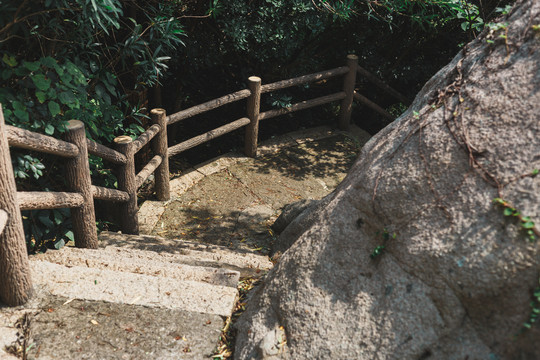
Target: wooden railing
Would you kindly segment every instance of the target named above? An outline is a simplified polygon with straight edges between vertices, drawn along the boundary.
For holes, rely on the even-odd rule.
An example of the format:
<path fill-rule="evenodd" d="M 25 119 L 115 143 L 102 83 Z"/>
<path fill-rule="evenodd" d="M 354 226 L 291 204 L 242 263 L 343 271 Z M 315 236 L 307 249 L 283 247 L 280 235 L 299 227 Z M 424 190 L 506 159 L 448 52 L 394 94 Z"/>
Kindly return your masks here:
<path fill-rule="evenodd" d="M 26 302 L 32 290 L 27 253 L 20 210 L 71 208 L 75 246 L 96 249 L 98 244 L 94 207 L 94 198 L 119 203 L 121 228 L 124 233 L 138 234 L 137 201 L 137 191 L 151 173 L 155 173 L 155 192 L 159 200 L 170 199 L 169 180 L 169 157 L 245 126 L 245 154 L 255 158 L 257 150 L 259 121 L 340 100 L 339 129 L 349 129 L 353 98 L 358 100 L 388 118 L 393 119 L 385 110 L 354 91 L 357 73 L 364 76 L 376 85 L 401 101 L 407 102 L 406 98 L 357 65 L 358 59 L 355 55 L 348 55 L 346 66 L 263 85 L 260 78 L 253 76 L 248 79 L 248 88 L 167 116 L 164 109 L 152 109 L 151 114 L 153 124 L 135 140 L 128 136 L 121 136 L 114 139 L 116 149 L 112 149 L 86 138 L 83 122 L 76 120 L 69 121 L 64 141 L 5 124 L 0 104 L 0 300 L 9 305 L 17 305 Z M 51 154 L 66 158 L 66 180 L 69 192 L 17 192 L 10 157 L 9 146 Z M 246 116 L 170 147 L 167 143 L 167 126 L 180 121 L 242 99 L 247 99 Z M 344 79 L 342 91 L 293 104 L 289 107 L 260 112 L 260 102 L 261 94 L 342 75 Z M 92 185 L 89 168 L 88 154 L 95 155 L 115 165 L 117 169 L 118 189 L 106 188 Z M 140 172 L 136 174 L 134 155 L 150 142 L 154 156 Z"/>
<path fill-rule="evenodd" d="M 341 102 L 338 127 L 343 130 L 349 129 L 353 99 L 357 100 L 392 121 L 394 117 L 385 110 L 364 96 L 355 92 L 356 74 L 363 76 L 369 81 L 401 102 L 408 103 L 408 99 L 363 68 L 358 65 L 358 58 L 354 55 L 348 55 L 346 66 L 263 85 L 260 78 L 255 76 L 248 78 L 248 89 L 241 90 L 167 116 L 167 124 L 170 125 L 175 123 L 237 101 L 247 99 L 246 116 L 170 147 L 168 156 L 173 156 L 223 135 L 246 126 L 244 151 L 247 156 L 255 157 L 257 153 L 258 130 L 260 121 L 340 100 Z M 344 75 L 344 79 L 342 91 L 293 104 L 288 107 L 270 110 L 260 113 L 260 102 L 261 94 L 268 93 L 290 87 L 328 79 Z"/>
<path fill-rule="evenodd" d="M 155 191 L 158 199 L 165 200 L 169 198 L 169 178 L 165 111 L 160 109 L 154 109 L 151 113 L 154 124 L 135 140 L 128 136 L 120 136 L 114 140 L 117 150 L 112 149 L 86 138 L 84 123 L 75 119 L 68 122 L 63 140 L 6 125 L 0 108 L 0 300 L 9 305 L 17 305 L 25 302 L 31 290 L 26 247 L 20 210 L 71 208 L 71 213 L 75 243 L 76 247 L 91 248 L 98 248 L 98 242 L 94 206 L 94 199 L 119 202 L 121 226 L 123 233 L 138 234 L 137 203 L 137 190 L 151 174 L 155 172 Z M 66 181 L 69 192 L 27 192 L 17 191 L 10 158 L 9 146 L 51 154 L 65 158 Z M 116 165 L 119 190 L 92 185 L 89 166 L 88 154 L 92 154 Z M 150 142 L 155 155 L 140 172 L 136 174 L 134 155 Z"/>

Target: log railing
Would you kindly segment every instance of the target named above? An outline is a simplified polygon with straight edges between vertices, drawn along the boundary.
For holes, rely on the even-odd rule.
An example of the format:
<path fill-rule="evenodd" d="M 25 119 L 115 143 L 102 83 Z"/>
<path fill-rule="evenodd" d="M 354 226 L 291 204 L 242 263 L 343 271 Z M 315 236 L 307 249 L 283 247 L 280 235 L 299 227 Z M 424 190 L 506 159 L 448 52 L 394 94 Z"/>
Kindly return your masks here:
<path fill-rule="evenodd" d="M 364 76 L 380 88 L 401 101 L 407 102 L 406 98 L 360 67 L 356 55 L 348 55 L 346 66 L 263 85 L 260 78 L 253 76 L 248 79 L 248 88 L 207 102 L 167 116 L 164 109 L 152 109 L 151 114 L 153 124 L 135 140 L 128 136 L 121 136 L 114 139 L 116 149 L 112 149 L 86 138 L 82 121 L 72 120 L 68 122 L 64 140 L 5 125 L 0 103 L 0 301 L 8 305 L 17 305 L 26 302 L 32 289 L 21 214 L 20 210 L 71 208 L 75 246 L 96 249 L 98 245 L 94 206 L 95 199 L 119 203 L 121 226 L 123 233 L 135 234 L 139 231 L 137 213 L 137 191 L 151 173 L 155 174 L 155 190 L 158 200 L 170 199 L 169 178 L 169 157 L 245 126 L 245 154 L 252 157 L 257 155 L 259 121 L 340 100 L 339 129 L 349 129 L 353 99 L 358 100 L 387 118 L 393 119 L 386 111 L 354 90 L 357 73 Z M 9 146 L 66 157 L 66 179 L 69 188 L 67 192 L 17 192 L 10 157 Z M 167 126 L 174 123 L 243 99 L 247 99 L 246 116 L 170 147 L 167 142 Z M 260 112 L 260 99 L 262 94 L 290 87 L 327 79 L 344 75 L 342 91 L 293 104 L 288 107 Z M 113 189 L 92 185 L 89 168 L 88 154 L 95 155 L 115 165 L 119 188 Z M 139 173 L 135 172 L 135 154 L 150 142 L 154 156 Z"/>
<path fill-rule="evenodd" d="M 241 90 L 167 116 L 167 124 L 170 125 L 175 123 L 237 101 L 247 99 L 247 116 L 233 121 L 217 128 L 172 146 L 168 150 L 168 155 L 173 156 L 240 128 L 246 127 L 244 151 L 247 156 L 255 157 L 257 153 L 257 146 L 259 121 L 341 100 L 341 104 L 338 125 L 340 129 L 345 130 L 349 129 L 353 100 L 356 100 L 374 110 L 387 119 L 394 120 L 393 116 L 385 110 L 364 96 L 355 92 L 356 74 L 363 76 L 369 81 L 401 102 L 408 103 L 407 98 L 358 65 L 358 58 L 354 55 L 348 55 L 346 66 L 267 84 L 262 85 L 259 77 L 253 76 L 248 79 L 248 89 Z M 261 94 L 318 81 L 329 79 L 338 76 L 344 76 L 342 91 L 293 104 L 287 107 L 260 112 L 260 100 Z"/>
<path fill-rule="evenodd" d="M 124 233 L 138 234 L 137 205 L 137 190 L 151 174 L 155 172 L 156 185 L 155 190 L 158 198 L 163 200 L 169 198 L 169 180 L 165 111 L 160 109 L 152 109 L 152 118 L 155 123 L 135 140 L 126 136 L 116 137 L 117 151 L 86 138 L 84 124 L 77 120 L 70 120 L 67 125 L 64 140 L 54 138 L 11 126 L 5 125 L 3 115 L 0 106 L 0 301 L 9 305 L 23 304 L 28 298 L 31 289 L 25 241 L 20 210 L 70 208 L 76 247 L 97 248 L 98 244 L 94 207 L 94 199 L 117 202 L 120 207 L 121 228 Z M 65 167 L 68 192 L 30 192 L 16 191 L 10 156 L 9 146 L 51 154 L 66 158 Z M 88 154 L 92 154 L 116 165 L 118 169 L 119 190 L 92 185 L 89 167 Z M 148 143 L 152 144 L 154 158 L 136 175 L 134 155 Z"/>

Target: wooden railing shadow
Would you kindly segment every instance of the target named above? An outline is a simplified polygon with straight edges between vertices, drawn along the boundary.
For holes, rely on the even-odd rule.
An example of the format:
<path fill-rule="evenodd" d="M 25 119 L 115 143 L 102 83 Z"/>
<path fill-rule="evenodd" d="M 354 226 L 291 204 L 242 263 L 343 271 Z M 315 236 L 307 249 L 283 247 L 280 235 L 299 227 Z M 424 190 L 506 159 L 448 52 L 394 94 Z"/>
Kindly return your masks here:
<path fill-rule="evenodd" d="M 20 210 L 71 208 L 76 247 L 97 248 L 98 242 L 93 199 L 112 201 L 120 204 L 121 231 L 128 234 L 139 234 L 137 211 L 137 191 L 151 173 L 155 173 L 155 192 L 158 200 L 170 199 L 169 180 L 169 163 L 168 158 L 242 127 L 246 127 L 244 151 L 247 156 L 253 157 L 257 156 L 259 121 L 341 100 L 338 127 L 343 130 L 349 130 L 352 106 L 354 98 L 392 121 L 392 116 L 382 108 L 354 90 L 357 72 L 402 102 L 408 102 L 406 98 L 360 67 L 356 55 L 348 55 L 346 66 L 263 85 L 260 78 L 253 76 L 248 79 L 248 89 L 244 89 L 167 116 L 164 109 L 152 109 L 151 114 L 153 124 L 135 140 L 128 136 L 117 137 L 114 141 L 116 149 L 109 148 L 86 138 L 84 124 L 77 120 L 69 120 L 64 141 L 5 124 L 0 106 L 0 300 L 10 306 L 22 304 L 28 300 L 32 290 L 28 259 Z M 10 157 L 9 146 L 56 155 L 66 159 L 66 181 L 69 188 L 67 192 L 17 192 Z M 243 99 L 247 99 L 246 116 L 170 147 L 167 142 L 167 126 L 194 116 Z M 331 78 L 344 75 L 342 91 L 293 104 L 289 107 L 260 112 L 261 94 Z M 118 190 L 93 185 L 90 175 L 88 157 L 89 152 L 117 166 Z M 150 142 L 154 156 L 139 173 L 135 172 L 134 155 Z"/>

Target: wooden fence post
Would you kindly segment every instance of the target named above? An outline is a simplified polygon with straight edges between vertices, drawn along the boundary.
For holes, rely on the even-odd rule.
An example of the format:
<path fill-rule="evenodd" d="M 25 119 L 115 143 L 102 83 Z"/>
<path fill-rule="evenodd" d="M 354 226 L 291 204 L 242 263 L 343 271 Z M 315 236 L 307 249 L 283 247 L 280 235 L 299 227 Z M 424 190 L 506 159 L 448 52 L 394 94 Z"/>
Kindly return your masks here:
<path fill-rule="evenodd" d="M 120 215 L 121 221 L 122 232 L 126 234 L 131 234 L 138 235 L 139 233 L 137 197 L 137 191 L 135 167 L 133 140 L 128 136 L 118 136 L 114 141 L 119 152 L 125 155 L 127 159 L 127 163 L 119 167 L 119 170 L 117 176 L 119 189 L 128 193 L 129 197 L 129 201 L 120 204 L 121 211 Z"/>
<path fill-rule="evenodd" d="M 350 126 L 350 121 L 352 109 L 352 105 L 354 96 L 354 89 L 356 80 L 356 76 L 358 63 L 358 57 L 352 53 L 347 56 L 347 65 L 349 68 L 349 72 L 345 75 L 344 79 L 344 83 L 343 90 L 347 96 L 342 100 L 339 117 L 339 129 L 344 130 L 348 130 Z"/>
<path fill-rule="evenodd" d="M 247 116 L 250 120 L 250 123 L 246 126 L 245 141 L 245 154 L 250 157 L 256 157 L 257 153 L 258 132 L 259 124 L 260 101 L 261 95 L 261 78 L 254 76 L 248 77 L 248 86 L 251 94 L 247 102 Z"/>
<path fill-rule="evenodd" d="M 23 304 L 28 300 L 32 292 L 32 285 L 28 258 L 23 227 L 22 218 L 16 196 L 16 184 L 14 178 L 7 137 L 6 130 L 2 109 L 0 104 L 0 209 L 3 209 L 7 214 L 7 220 L 3 229 L 0 233 L 0 301 L 9 306 L 15 306 Z"/>
<path fill-rule="evenodd" d="M 65 134 L 65 140 L 74 144 L 79 148 L 79 154 L 75 157 L 66 160 L 66 180 L 70 190 L 81 194 L 84 199 L 84 204 L 79 207 L 71 209 L 71 213 L 75 240 L 75 245 L 80 248 L 85 248 L 98 249 L 98 244 L 97 231 L 91 180 L 89 165 L 86 134 L 85 132 L 84 123 L 78 120 L 68 120 L 67 130 Z"/>
<path fill-rule="evenodd" d="M 157 199 L 162 201 L 170 199 L 169 170 L 168 150 L 167 133 L 167 125 L 166 110 L 159 108 L 151 110 L 151 117 L 154 124 L 160 125 L 161 129 L 159 133 L 152 140 L 151 144 L 154 154 L 162 157 L 162 161 L 159 167 L 155 171 L 154 175 L 155 179 L 155 190 Z"/>

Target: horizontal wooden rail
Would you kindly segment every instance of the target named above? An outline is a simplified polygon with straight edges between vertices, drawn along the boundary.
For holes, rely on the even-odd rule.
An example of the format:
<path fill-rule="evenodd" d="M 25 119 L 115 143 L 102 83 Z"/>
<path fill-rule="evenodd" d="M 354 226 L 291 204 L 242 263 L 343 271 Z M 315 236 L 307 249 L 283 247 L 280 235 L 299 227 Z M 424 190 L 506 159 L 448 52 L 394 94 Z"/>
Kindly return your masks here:
<path fill-rule="evenodd" d="M 298 85 L 300 85 L 333 77 L 345 74 L 350 70 L 348 66 L 341 67 L 312 74 L 302 76 L 286 80 L 284 80 L 264 85 L 261 86 L 261 93 L 265 93 L 286 88 Z"/>
<path fill-rule="evenodd" d="M 150 127 L 144 132 L 135 140 L 133 142 L 134 153 L 136 153 L 143 147 L 158 134 L 161 130 L 161 129 L 160 125 L 156 124 L 155 124 Z"/>
<path fill-rule="evenodd" d="M 68 192 L 17 192 L 17 199 L 21 210 L 55 209 L 56 208 L 74 208 L 79 207 L 84 204 L 84 199 L 82 195 L 78 193 Z"/>
<path fill-rule="evenodd" d="M 168 125 L 170 125 L 181 120 L 206 112 L 219 107 L 223 105 L 237 101 L 249 97 L 251 93 L 249 89 L 244 89 L 231 94 L 226 95 L 216 99 L 192 107 L 170 115 L 167 117 L 168 121 Z"/>
<path fill-rule="evenodd" d="M 270 110 L 259 114 L 259 120 L 263 120 L 271 118 L 293 112 L 306 109 L 342 99 L 346 96 L 345 91 L 337 93 L 308 100 L 293 104 L 289 107 L 277 109 Z"/>
<path fill-rule="evenodd" d="M 79 154 L 79 150 L 77 146 L 68 142 L 64 141 L 45 135 L 40 134 L 27 130 L 7 125 L 6 127 L 8 142 L 10 146 L 47 153 L 70 158 L 77 156 Z"/>
<path fill-rule="evenodd" d="M 0 233 L 1 235 L 6 225 L 9 218 L 9 217 L 8 213 L 5 210 L 1 209 L 0 210 Z"/>
<path fill-rule="evenodd" d="M 195 137 L 173 146 L 169 148 L 169 157 L 176 155 L 186 150 L 216 138 L 230 132 L 245 126 L 250 123 L 250 118 L 240 118 L 240 119 L 210 131 L 201 135 Z"/>
<path fill-rule="evenodd" d="M 354 99 L 369 107 L 391 121 L 395 120 L 394 116 L 393 116 L 375 103 L 368 99 L 362 95 L 356 92 L 354 94 Z"/>
<path fill-rule="evenodd" d="M 115 189 L 108 188 L 97 186 L 92 185 L 92 193 L 94 199 L 112 201 L 121 202 L 125 202 L 129 200 L 129 194 L 123 191 Z"/>
<path fill-rule="evenodd" d="M 358 66 L 357 69 L 358 74 L 365 77 L 369 81 L 378 87 L 392 96 L 405 104 L 409 104 L 411 102 L 406 97 L 386 84 L 377 77 L 371 73 L 360 66 Z"/>
<path fill-rule="evenodd" d="M 136 184 L 137 190 L 145 182 L 149 175 L 153 173 L 158 166 L 162 163 L 163 159 L 160 155 L 155 155 L 148 163 L 136 176 Z"/>
<path fill-rule="evenodd" d="M 97 143 L 93 140 L 87 139 L 87 145 L 89 153 L 100 157 L 105 160 L 109 161 L 115 164 L 124 164 L 127 162 L 127 158 L 122 154 L 101 144 Z"/>

